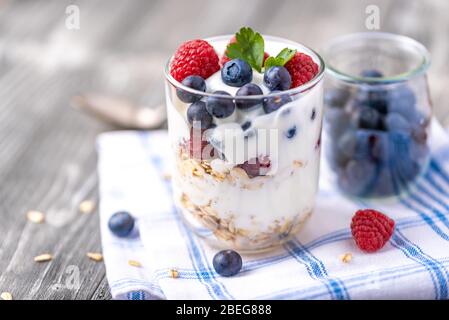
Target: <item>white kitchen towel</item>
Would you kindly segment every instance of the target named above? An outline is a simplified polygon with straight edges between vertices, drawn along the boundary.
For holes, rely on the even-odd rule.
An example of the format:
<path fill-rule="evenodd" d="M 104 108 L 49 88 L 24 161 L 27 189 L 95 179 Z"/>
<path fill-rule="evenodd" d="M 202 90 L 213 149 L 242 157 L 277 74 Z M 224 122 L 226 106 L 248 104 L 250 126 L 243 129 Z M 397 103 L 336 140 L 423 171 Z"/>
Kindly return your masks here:
<path fill-rule="evenodd" d="M 298 237 L 273 252 L 243 256 L 243 268 L 237 276 L 226 278 L 220 276 L 213 270 L 212 259 L 216 252 L 184 226 L 172 202 L 170 181 L 166 177 L 170 167 L 170 153 L 167 133 L 163 131 L 149 132 L 121 131 L 102 134 L 98 139 L 101 229 L 103 250 L 108 280 L 113 297 L 117 299 L 341 299 L 409 298 L 426 299 L 449 299 L 449 139 L 441 127 L 433 125 L 433 152 L 428 171 L 411 194 L 388 203 L 357 201 L 346 198 L 333 189 L 326 166 L 322 167 L 319 192 L 316 202 L 316 210 Z M 377 253 L 367 254 L 360 251 L 352 239 L 349 227 L 352 216 L 356 210 L 367 206 L 382 210 L 396 221 L 396 230 L 390 241 Z M 137 229 L 129 238 L 117 238 L 108 231 L 107 222 L 112 213 L 121 210 L 130 211 L 137 219 Z M 339 257 L 345 253 L 352 253 L 352 261 L 344 264 Z M 131 266 L 130 260 L 138 261 L 142 267 Z M 172 277 L 174 269 L 178 277 Z"/>

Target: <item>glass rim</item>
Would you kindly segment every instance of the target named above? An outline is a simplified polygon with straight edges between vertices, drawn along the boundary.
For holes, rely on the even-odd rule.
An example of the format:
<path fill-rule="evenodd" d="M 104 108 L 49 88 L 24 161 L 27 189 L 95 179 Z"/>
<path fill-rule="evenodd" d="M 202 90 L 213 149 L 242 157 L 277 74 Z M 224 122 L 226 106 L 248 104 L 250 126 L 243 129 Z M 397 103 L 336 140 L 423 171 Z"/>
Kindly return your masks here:
<path fill-rule="evenodd" d="M 289 43 L 297 47 L 303 48 L 314 56 L 314 61 L 318 61 L 319 69 L 316 75 L 311 80 L 300 86 L 286 90 L 267 94 L 247 96 L 233 96 L 210 93 L 197 90 L 186 86 L 172 77 L 169 71 L 170 65 L 173 55 L 170 56 L 164 67 L 164 73 L 166 80 L 170 82 L 175 88 L 183 90 L 190 93 L 207 97 L 216 97 L 226 99 L 231 99 L 240 101 L 249 100 L 258 100 L 273 97 L 277 97 L 281 95 L 291 95 L 304 92 L 315 86 L 323 77 L 325 69 L 325 63 L 323 57 L 314 50 L 302 44 L 283 38 L 279 37 L 262 35 L 265 40 L 283 41 L 287 44 Z M 224 35 L 205 38 L 206 41 L 215 41 L 229 39 L 234 35 L 232 34 L 228 35 Z"/>
<path fill-rule="evenodd" d="M 326 63 L 326 72 L 337 79 L 353 83 L 382 84 L 392 84 L 406 81 L 413 77 L 425 73 L 428 69 L 431 63 L 430 54 L 424 45 L 414 39 L 407 36 L 385 32 L 357 32 L 336 37 L 323 47 L 321 51 Z M 375 40 L 386 39 L 396 41 L 408 46 L 420 54 L 422 58 L 421 63 L 416 67 L 412 68 L 406 72 L 398 74 L 392 76 L 376 78 L 372 77 L 365 77 L 349 74 L 341 71 L 328 62 L 327 56 L 333 52 L 331 48 L 338 44 L 346 42 L 353 42 L 363 38 Z"/>

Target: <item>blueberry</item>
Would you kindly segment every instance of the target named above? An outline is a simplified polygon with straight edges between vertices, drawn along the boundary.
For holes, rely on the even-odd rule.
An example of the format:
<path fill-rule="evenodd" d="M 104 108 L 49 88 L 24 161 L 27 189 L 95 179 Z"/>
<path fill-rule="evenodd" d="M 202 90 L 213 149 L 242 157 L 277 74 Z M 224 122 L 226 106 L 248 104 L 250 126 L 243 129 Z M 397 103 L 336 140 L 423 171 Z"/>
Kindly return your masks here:
<path fill-rule="evenodd" d="M 395 185 L 394 178 L 390 170 L 390 165 L 380 165 L 379 168 L 377 177 L 374 185 L 371 191 L 370 190 L 370 195 L 374 197 L 380 197 L 393 195 L 396 193 L 395 189 Z"/>
<path fill-rule="evenodd" d="M 230 250 L 224 250 L 219 252 L 214 256 L 213 261 L 213 266 L 215 270 L 219 275 L 227 277 L 236 275 L 240 271 L 242 267 L 242 259 L 240 255 L 236 251 Z"/>
<path fill-rule="evenodd" d="M 285 67 L 279 66 L 274 66 L 265 71 L 264 78 L 264 82 L 267 87 L 272 91 L 277 90 L 288 90 L 291 86 L 292 80 L 290 75 L 288 71 Z"/>
<path fill-rule="evenodd" d="M 196 90 L 204 92 L 206 91 L 206 84 L 204 80 L 204 79 L 199 76 L 192 75 L 185 78 L 182 82 L 183 85 Z M 194 94 L 182 89 L 178 89 L 176 90 L 178 98 L 182 101 L 186 103 L 192 103 L 197 101 L 201 99 L 203 97 L 202 96 L 198 94 Z"/>
<path fill-rule="evenodd" d="M 334 108 L 328 108 L 324 114 L 325 123 L 325 127 L 324 127 L 331 137 L 337 138 L 343 134 L 348 128 L 351 125 L 350 120 L 350 116 L 347 112 L 342 109 Z"/>
<path fill-rule="evenodd" d="M 357 92 L 355 100 L 354 99 L 353 105 L 355 108 L 359 107 L 364 106 L 372 108 L 376 110 L 381 114 L 385 114 L 388 112 L 389 100 L 389 91 L 382 87 L 378 87 L 371 85 L 361 86 Z"/>
<path fill-rule="evenodd" d="M 264 99 L 263 104 L 263 108 L 266 114 L 273 112 L 277 110 L 283 105 L 287 103 L 292 101 L 289 95 L 284 94 L 280 94 L 275 96 Z M 274 91 L 271 93 L 280 93 L 280 91 Z"/>
<path fill-rule="evenodd" d="M 356 134 L 353 130 L 348 130 L 338 139 L 337 144 L 338 149 L 341 153 L 349 158 L 352 158 L 354 154 L 357 145 L 357 141 Z"/>
<path fill-rule="evenodd" d="M 207 110 L 206 105 L 203 101 L 197 101 L 190 105 L 188 109 L 187 110 L 187 117 L 188 121 L 192 126 L 194 123 L 194 121 L 199 123 L 202 129 L 209 129 L 212 124 L 213 119 L 211 115 Z"/>
<path fill-rule="evenodd" d="M 251 125 L 251 122 L 249 121 L 244 122 L 241 126 L 242 130 L 244 131 L 248 129 Z"/>
<path fill-rule="evenodd" d="M 262 95 L 263 93 L 262 89 L 257 85 L 252 83 L 248 83 L 243 86 L 236 91 L 236 96 L 245 96 Z M 245 110 L 250 108 L 258 104 L 262 103 L 262 100 L 256 99 L 254 100 L 236 99 L 236 105 L 238 109 Z"/>
<path fill-rule="evenodd" d="M 369 107 L 363 106 L 357 110 L 358 112 L 356 116 L 356 120 L 358 127 L 365 129 L 381 129 L 382 121 L 381 123 L 381 118 L 379 112 L 374 109 Z"/>
<path fill-rule="evenodd" d="M 417 142 L 425 144 L 427 141 L 427 131 L 429 123 L 429 118 L 423 115 L 419 112 L 416 112 L 415 114 L 410 121 L 411 123 L 412 136 Z"/>
<path fill-rule="evenodd" d="M 207 98 L 206 105 L 207 111 L 211 114 L 217 118 L 225 118 L 230 116 L 234 112 L 235 108 L 235 104 L 233 99 L 227 98 L 222 98 L 211 96 Z M 219 95 L 223 95 L 231 97 L 230 94 L 224 91 L 215 91 L 214 94 Z"/>
<path fill-rule="evenodd" d="M 312 122 L 316 117 L 316 110 L 314 107 L 312 110 L 311 117 Z"/>
<path fill-rule="evenodd" d="M 252 81 L 253 73 L 251 66 L 246 62 L 242 60 L 237 58 L 229 61 L 222 67 L 221 73 L 222 81 L 226 84 L 230 86 L 236 87 L 240 87 Z"/>
<path fill-rule="evenodd" d="M 134 219 L 128 212 L 124 211 L 120 211 L 115 213 L 109 218 L 108 225 L 109 228 L 113 234 L 119 237 L 125 237 L 129 235 L 133 229 L 134 227 Z"/>
<path fill-rule="evenodd" d="M 373 184 L 376 177 L 376 166 L 374 163 L 367 160 L 351 160 L 347 165 L 345 169 L 341 174 L 338 181 L 340 187 L 343 191 L 348 193 L 352 195 L 361 196 L 366 196 L 369 192 Z"/>
<path fill-rule="evenodd" d="M 351 93 L 347 90 L 339 88 L 332 88 L 327 90 L 326 89 L 324 96 L 324 102 L 326 106 L 331 107 L 340 108 L 344 107 L 344 106 L 348 100 Z"/>
<path fill-rule="evenodd" d="M 368 70 L 363 70 L 360 74 L 362 77 L 367 78 L 382 78 L 384 74 L 379 71 L 374 69 L 366 69 Z"/>
<path fill-rule="evenodd" d="M 406 85 L 401 85 L 396 88 L 389 91 L 388 95 L 388 99 L 389 112 L 395 112 L 400 114 L 407 119 L 411 119 L 415 115 L 416 111 L 415 104 L 416 106 L 416 97 L 413 91 Z"/>
<path fill-rule="evenodd" d="M 285 132 L 285 136 L 289 139 L 291 139 L 295 136 L 296 136 L 297 131 L 297 127 L 294 125 Z"/>
<path fill-rule="evenodd" d="M 379 142 L 380 137 L 379 133 L 383 133 L 378 131 L 360 129 L 356 131 L 356 144 L 353 156 L 353 159 L 361 160 L 362 159 L 369 159 L 373 160 L 373 151 L 375 147 Z M 377 156 L 381 156 L 379 153 Z M 380 152 L 382 151 L 377 151 Z"/>
<path fill-rule="evenodd" d="M 411 127 L 408 121 L 402 116 L 398 113 L 392 112 L 394 113 L 389 113 L 386 117 L 385 121 L 387 129 L 390 131 L 401 131 L 407 133 L 411 132 Z"/>

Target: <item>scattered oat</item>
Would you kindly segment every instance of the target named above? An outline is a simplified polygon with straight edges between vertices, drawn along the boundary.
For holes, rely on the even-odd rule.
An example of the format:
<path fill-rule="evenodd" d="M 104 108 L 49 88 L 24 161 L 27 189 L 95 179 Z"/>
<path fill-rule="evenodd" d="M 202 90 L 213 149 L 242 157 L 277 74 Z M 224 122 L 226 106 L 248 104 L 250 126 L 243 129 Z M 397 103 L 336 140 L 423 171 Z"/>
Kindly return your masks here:
<path fill-rule="evenodd" d="M 131 266 L 139 268 L 142 267 L 141 263 L 139 261 L 133 260 L 128 260 L 128 264 Z"/>
<path fill-rule="evenodd" d="M 42 223 L 45 221 L 45 217 L 44 213 L 34 210 L 32 210 L 27 212 L 27 219 L 32 222 L 38 224 Z"/>
<path fill-rule="evenodd" d="M 3 292 L 0 294 L 0 298 L 3 300 L 13 300 L 12 294 L 8 292 Z"/>
<path fill-rule="evenodd" d="M 163 179 L 169 181 L 167 180 L 171 180 L 172 177 L 170 173 L 164 173 L 163 175 Z"/>
<path fill-rule="evenodd" d="M 344 253 L 346 254 L 342 254 L 340 257 L 340 260 L 344 263 L 349 263 L 352 259 L 352 254 L 350 253 Z"/>
<path fill-rule="evenodd" d="M 172 278 L 178 278 L 179 276 L 179 274 L 177 270 L 175 269 L 170 269 L 169 272 L 169 276 Z"/>
<path fill-rule="evenodd" d="M 45 253 L 47 254 L 42 254 L 35 257 L 34 256 L 34 261 L 37 262 L 45 262 L 50 261 L 54 258 L 53 257 L 51 254 Z"/>
<path fill-rule="evenodd" d="M 99 262 L 103 260 L 103 255 L 101 253 L 89 252 L 86 254 L 88 258 L 94 261 Z"/>
<path fill-rule="evenodd" d="M 293 161 L 293 165 L 295 168 L 299 168 L 304 166 L 303 162 L 299 160 L 295 160 Z"/>
<path fill-rule="evenodd" d="M 91 200 L 84 200 L 86 201 L 82 201 L 79 206 L 79 210 L 81 213 L 88 214 L 93 212 L 95 208 L 95 202 Z"/>

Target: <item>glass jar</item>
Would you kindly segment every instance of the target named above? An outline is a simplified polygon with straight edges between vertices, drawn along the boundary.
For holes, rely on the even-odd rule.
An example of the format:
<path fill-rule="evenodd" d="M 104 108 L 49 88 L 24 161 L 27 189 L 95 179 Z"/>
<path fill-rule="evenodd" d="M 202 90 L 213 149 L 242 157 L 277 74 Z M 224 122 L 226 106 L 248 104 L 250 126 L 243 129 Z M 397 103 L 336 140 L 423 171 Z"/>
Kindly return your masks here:
<path fill-rule="evenodd" d="M 197 91 L 182 85 L 169 74 L 170 58 L 165 69 L 169 135 L 174 157 L 174 163 L 172 184 L 175 203 L 185 222 L 200 236 L 216 247 L 237 249 L 246 252 L 266 250 L 282 243 L 298 232 L 313 210 L 318 181 L 323 105 L 323 91 L 322 82 L 324 63 L 314 51 L 297 43 L 274 37 L 264 36 L 266 52 L 276 54 L 286 46 L 309 55 L 319 67 L 318 73 L 312 80 L 301 86 L 290 90 L 236 98 L 235 91 L 239 88 L 225 87 L 228 95 Z M 236 107 L 231 116 L 224 119 L 213 117 L 212 122 L 189 122 L 187 110 L 194 107 L 203 110 L 206 104 L 215 101 Z M 206 39 L 218 53 L 223 53 L 231 36 L 223 36 Z M 206 87 L 215 86 L 221 78 L 220 71 L 206 79 Z M 263 75 L 253 70 L 253 83 L 262 84 Z M 278 109 L 267 114 L 270 104 L 283 105 Z"/>
<path fill-rule="evenodd" d="M 432 110 L 427 81 L 426 73 L 430 63 L 429 54 L 425 47 L 411 38 L 387 33 L 370 32 L 353 34 L 340 37 L 331 42 L 324 51 L 327 68 L 325 84 L 325 124 L 326 142 L 325 153 L 328 163 L 335 174 L 336 183 L 341 191 L 351 196 L 374 198 L 397 196 L 410 189 L 426 168 L 429 158 L 429 144 L 428 135 Z"/>

